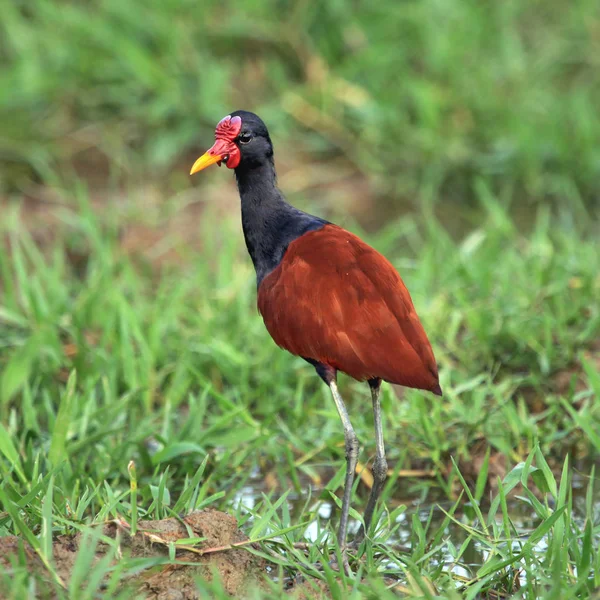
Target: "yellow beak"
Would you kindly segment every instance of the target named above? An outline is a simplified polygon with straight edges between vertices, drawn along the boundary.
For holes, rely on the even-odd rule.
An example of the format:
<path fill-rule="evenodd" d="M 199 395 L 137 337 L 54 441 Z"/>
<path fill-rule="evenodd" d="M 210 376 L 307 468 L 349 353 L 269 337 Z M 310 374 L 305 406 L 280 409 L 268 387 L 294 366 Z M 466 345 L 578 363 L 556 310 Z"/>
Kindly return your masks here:
<path fill-rule="evenodd" d="M 195 161 L 191 169 L 190 176 L 222 160 L 223 156 L 216 154 L 211 154 L 208 151 Z"/>

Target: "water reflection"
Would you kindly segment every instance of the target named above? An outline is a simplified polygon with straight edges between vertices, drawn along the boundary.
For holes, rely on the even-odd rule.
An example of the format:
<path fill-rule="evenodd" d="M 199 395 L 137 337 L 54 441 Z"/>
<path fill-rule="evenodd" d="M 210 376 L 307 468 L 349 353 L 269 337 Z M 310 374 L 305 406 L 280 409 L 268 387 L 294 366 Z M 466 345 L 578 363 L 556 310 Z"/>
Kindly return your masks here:
<path fill-rule="evenodd" d="M 473 538 L 467 543 L 470 533 L 460 523 L 480 531 L 482 527 L 475 518 L 473 508 L 465 503 L 454 515 L 458 523 L 452 521 L 446 526 L 442 536 L 439 550 L 430 558 L 432 564 L 439 565 L 456 576 L 458 580 L 469 580 L 476 576 L 477 571 L 491 556 L 492 552 L 508 557 L 520 554 L 530 535 L 542 521 L 525 497 L 514 496 L 507 499 L 507 508 L 512 527 L 510 540 L 504 540 L 504 526 L 500 511 L 494 521 L 499 534 L 497 538 L 490 537 L 483 541 Z M 412 554 L 414 539 L 412 522 L 415 514 L 423 528 L 428 528 L 428 541 L 433 533 L 438 531 L 452 506 L 451 502 L 438 497 L 437 501 L 403 500 L 407 510 L 396 516 L 394 532 L 386 541 L 386 545 L 394 550 L 395 558 L 387 558 L 381 563 L 387 573 L 398 576 L 402 572 L 399 562 L 404 554 Z M 311 488 L 307 486 L 305 494 L 289 493 L 288 505 L 293 523 L 305 517 L 306 503 L 309 496 L 315 499 L 311 509 L 316 510 L 316 518 L 307 527 L 304 535 L 307 542 L 315 542 L 323 537 L 323 529 L 329 519 L 337 518 L 337 511 L 330 501 L 319 499 L 320 489 Z M 572 522 L 579 528 L 584 528 L 588 479 L 575 471 L 572 482 L 573 502 Z M 236 508 L 253 510 L 264 489 L 261 477 L 258 473 L 253 485 L 248 485 L 241 489 L 235 497 L 234 504 Z M 536 575 L 524 561 L 513 564 L 514 575 L 523 586 Z M 548 537 L 544 536 L 532 546 L 533 555 L 541 558 L 548 552 Z M 600 515 L 600 494 L 594 493 L 593 515 Z M 351 533 L 356 533 L 360 525 L 358 521 L 351 521 L 349 528 Z M 488 507 L 482 506 L 482 511 L 486 519 Z M 391 501 L 390 511 L 396 502 Z"/>

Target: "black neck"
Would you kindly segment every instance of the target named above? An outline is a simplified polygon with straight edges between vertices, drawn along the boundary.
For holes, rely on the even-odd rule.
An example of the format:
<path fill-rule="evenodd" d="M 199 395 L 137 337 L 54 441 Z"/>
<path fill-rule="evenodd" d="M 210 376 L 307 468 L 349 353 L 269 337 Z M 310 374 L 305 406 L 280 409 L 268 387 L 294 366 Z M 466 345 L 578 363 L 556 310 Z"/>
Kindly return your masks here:
<path fill-rule="evenodd" d="M 247 248 L 254 264 L 258 286 L 263 278 L 276 268 L 281 261 L 289 244 L 308 231 L 321 228 L 327 222 L 303 212 L 287 203 L 276 184 L 276 175 L 273 160 L 268 160 L 251 168 L 245 168 L 241 166 L 236 169 L 236 177 L 241 200 L 242 224 Z"/>
<path fill-rule="evenodd" d="M 276 185 L 276 171 L 272 160 L 265 160 L 264 162 L 251 168 L 246 168 L 242 165 L 235 169 L 235 173 L 240 194 L 243 202 L 245 195 L 249 197 L 257 193 L 263 197 L 270 196 L 275 192 L 280 196 L 281 195 Z"/>

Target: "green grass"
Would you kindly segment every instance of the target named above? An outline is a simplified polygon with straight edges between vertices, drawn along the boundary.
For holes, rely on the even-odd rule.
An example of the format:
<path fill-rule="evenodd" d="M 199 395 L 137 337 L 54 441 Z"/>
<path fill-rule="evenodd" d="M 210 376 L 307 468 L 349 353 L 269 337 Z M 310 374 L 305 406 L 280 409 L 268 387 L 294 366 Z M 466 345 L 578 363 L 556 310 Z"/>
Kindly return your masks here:
<path fill-rule="evenodd" d="M 600 120 L 600 6 L 596 0 L 531 2 L 464 0 L 361 3 L 252 0 L 242 3 L 181 0 L 0 1 L 0 235 L 0 538 L 16 533 L 39 558 L 33 573 L 23 546 L 0 578 L 0 596 L 16 599 L 53 594 L 68 599 L 131 598 L 123 583 L 139 569 L 180 559 L 171 543 L 163 558 L 131 558 L 99 525 L 115 519 L 138 531 L 143 521 L 178 515 L 209 506 L 235 514 L 254 545 L 244 550 L 270 559 L 274 572 L 250 598 L 282 598 L 282 580 L 299 572 L 334 598 L 588 598 L 600 584 L 598 490 L 593 467 L 600 453 L 600 288 L 597 232 Z M 274 347 L 255 308 L 255 278 L 241 238 L 233 189 L 211 185 L 222 172 L 204 176 L 192 190 L 186 176 L 192 160 L 210 143 L 217 120 L 236 107 L 257 110 L 271 127 L 283 186 L 292 201 L 352 229 L 392 259 L 406 281 L 440 363 L 443 398 L 385 387 L 382 398 L 390 475 L 370 542 L 353 551 L 354 579 L 331 571 L 326 556 L 339 552 L 333 535 L 344 469 L 343 433 L 327 390 L 307 364 Z M 362 464 L 375 454 L 368 388 L 341 377 L 340 386 L 362 445 Z M 68 578 L 58 569 L 53 540 L 79 532 L 86 538 Z M 203 597 L 226 598 L 226 583 L 205 577 L 196 582 Z M 353 506 L 359 511 L 369 490 L 357 480 Z"/>
<path fill-rule="evenodd" d="M 311 564 L 321 562 L 337 519 L 318 516 L 318 508 L 332 503 L 342 484 L 344 466 L 343 433 L 327 391 L 308 365 L 275 347 L 255 310 L 255 282 L 237 221 L 220 217 L 207 205 L 198 223 L 202 252 L 191 251 L 176 233 L 165 236 L 159 247 L 180 250 L 180 260 L 155 269 L 144 257 L 127 255 L 120 241 L 123 214 L 108 204 L 99 212 L 92 210 L 83 186 L 57 212 L 60 222 L 53 243 L 36 244 L 15 214 L 3 221 L 11 252 L 0 255 L 0 505 L 0 536 L 15 533 L 28 540 L 61 590 L 52 560 L 52 537 L 88 529 L 90 525 L 121 517 L 134 527 L 143 518 L 161 518 L 207 506 L 234 512 L 251 539 L 260 539 L 260 553 L 276 558 L 283 575 L 302 570 L 311 582 L 324 577 L 332 597 L 349 597 L 342 589 L 348 584 L 356 597 L 386 597 L 384 572 L 397 578 L 399 589 L 411 597 L 473 598 L 488 591 L 529 598 L 582 598 L 599 583 L 598 502 L 590 467 L 600 452 L 598 342 L 600 327 L 597 241 L 578 232 L 566 218 L 554 218 L 541 210 L 531 233 L 521 235 L 500 203 L 482 187 L 480 205 L 486 216 L 480 227 L 456 242 L 433 217 L 402 218 L 370 237 L 349 220 L 346 224 L 390 257 L 407 282 L 440 364 L 443 399 L 407 389 L 400 401 L 387 385 L 383 394 L 387 456 L 394 473 L 386 485 L 375 542 L 361 545 L 354 565 L 364 582 L 315 571 Z M 341 388 L 363 447 L 362 462 L 375 454 L 367 387 L 341 377 Z M 92 554 L 87 549 L 63 598 L 95 597 L 95 587 L 82 596 L 77 582 L 86 582 Z M 94 577 L 110 576 L 110 591 L 139 563 L 123 560 L 115 572 L 107 561 L 93 567 Z M 13 598 L 21 598 L 34 583 L 22 562 L 12 576 Z M 219 582 L 199 581 L 200 590 L 223 597 Z M 304 551 L 294 547 L 308 532 L 317 540 Z M 355 505 L 360 510 L 367 491 L 357 482 Z M 556 372 L 573 373 L 571 384 L 557 385 Z M 506 457 L 504 474 L 492 470 L 493 458 Z M 428 477 L 405 477 L 405 469 L 426 470 Z M 176 195 L 164 210 L 185 210 Z M 523 484 L 518 499 L 505 497 L 518 482 Z M 280 597 L 279 582 L 260 597 Z M 407 500 L 421 500 L 418 512 Z M 306 496 L 311 481 L 317 490 Z"/>
<path fill-rule="evenodd" d="M 4 174 L 4 188 L 13 191 L 51 176 L 53 166 L 77 158 L 86 163 L 92 150 L 110 161 L 113 178 L 128 174 L 169 173 L 172 163 L 210 138 L 216 121 L 233 108 L 260 110 L 290 153 L 291 146 L 326 161 L 342 159 L 371 178 L 377 189 L 397 201 L 433 193 L 460 203 L 473 196 L 474 179 L 487 177 L 495 190 L 517 195 L 522 203 L 549 198 L 576 205 L 583 200 L 597 205 L 597 183 L 600 171 L 598 106 L 600 102 L 599 39 L 600 10 L 596 0 L 535 2 L 462 0 L 364 3 L 256 0 L 228 5 L 213 0 L 93 1 L 85 3 L 32 0 L 26 3 L 3 0 L 0 21 L 0 156 L 9 167 Z M 102 162 L 97 156 L 90 169 Z"/>

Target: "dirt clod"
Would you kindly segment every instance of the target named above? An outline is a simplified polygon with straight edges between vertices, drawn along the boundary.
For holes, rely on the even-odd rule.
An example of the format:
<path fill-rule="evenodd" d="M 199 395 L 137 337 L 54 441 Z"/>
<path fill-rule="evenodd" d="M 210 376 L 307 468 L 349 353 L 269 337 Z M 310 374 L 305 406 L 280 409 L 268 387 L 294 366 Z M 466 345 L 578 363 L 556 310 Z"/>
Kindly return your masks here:
<path fill-rule="evenodd" d="M 209 509 L 192 513 L 180 519 L 171 518 L 153 521 L 140 521 L 137 534 L 132 537 L 128 524 L 123 521 L 112 521 L 104 525 L 103 534 L 118 541 L 122 556 L 136 558 L 169 556 L 169 546 L 174 542 L 191 538 L 204 538 L 201 542 L 192 545 L 180 544 L 176 546 L 176 561 L 189 564 L 170 563 L 138 572 L 127 579 L 126 585 L 150 600 L 194 600 L 199 598 L 194 581 L 199 578 L 211 581 L 215 571 L 219 576 L 225 590 L 234 597 L 244 597 L 244 592 L 253 584 L 259 585 L 265 570 L 265 562 L 243 549 L 248 544 L 248 539 L 238 528 L 236 518 L 219 511 Z M 45 580 L 49 577 L 35 551 L 24 541 L 14 536 L 0 538 L 0 566 L 5 573 L 19 557 L 25 557 L 27 568 Z M 65 585 L 68 584 L 83 537 L 79 534 L 74 536 L 59 536 L 53 543 L 53 560 L 57 573 Z M 108 552 L 108 544 L 99 544 L 96 554 L 96 562 Z"/>

